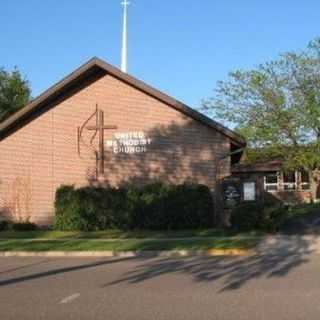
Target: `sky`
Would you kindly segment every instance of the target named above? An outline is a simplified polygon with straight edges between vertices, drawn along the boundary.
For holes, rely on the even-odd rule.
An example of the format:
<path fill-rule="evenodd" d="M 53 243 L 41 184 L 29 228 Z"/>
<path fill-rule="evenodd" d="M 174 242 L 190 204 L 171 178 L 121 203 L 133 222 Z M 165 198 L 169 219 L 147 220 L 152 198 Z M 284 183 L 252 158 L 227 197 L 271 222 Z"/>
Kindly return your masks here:
<path fill-rule="evenodd" d="M 129 35 L 128 72 L 138 78 L 195 108 L 201 106 L 201 101 L 213 95 L 217 81 L 227 79 L 228 73 L 235 69 L 250 69 L 261 63 L 277 57 L 280 52 L 304 49 L 309 41 L 320 35 L 320 0 L 183 0 L 131 0 L 128 13 Z M 0 0 L 0 66 L 10 71 L 16 66 L 31 83 L 33 98 L 94 56 L 101 58 L 116 66 L 120 65 L 122 14 L 121 0 Z"/>

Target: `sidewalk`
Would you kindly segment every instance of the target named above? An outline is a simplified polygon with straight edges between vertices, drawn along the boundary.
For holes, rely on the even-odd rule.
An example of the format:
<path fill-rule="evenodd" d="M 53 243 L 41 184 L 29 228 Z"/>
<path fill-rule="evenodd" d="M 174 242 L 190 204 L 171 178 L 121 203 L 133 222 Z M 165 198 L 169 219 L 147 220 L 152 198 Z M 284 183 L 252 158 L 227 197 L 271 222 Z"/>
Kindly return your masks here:
<path fill-rule="evenodd" d="M 310 254 L 308 253 L 320 254 L 320 235 L 272 235 L 270 236 L 263 237 L 261 241 L 257 244 L 256 250 L 257 254 L 262 254 L 268 252 L 273 252 L 278 254 L 282 254 L 286 255 L 291 254 Z"/>

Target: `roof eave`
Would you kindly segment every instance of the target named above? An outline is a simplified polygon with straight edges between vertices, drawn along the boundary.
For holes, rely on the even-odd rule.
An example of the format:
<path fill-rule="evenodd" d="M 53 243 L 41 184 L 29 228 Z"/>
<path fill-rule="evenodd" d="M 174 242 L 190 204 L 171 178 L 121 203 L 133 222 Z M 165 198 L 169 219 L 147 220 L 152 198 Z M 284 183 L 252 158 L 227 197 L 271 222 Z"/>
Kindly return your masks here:
<path fill-rule="evenodd" d="M 14 114 L 2 123 L 0 125 L 0 136 L 15 126 L 18 121 L 27 117 L 30 113 L 34 112 L 44 104 L 49 99 L 56 95 L 67 86 L 76 81 L 80 77 L 95 67 L 98 67 L 113 76 L 119 79 L 169 105 L 188 116 L 214 129 L 219 131 L 223 134 L 231 139 L 234 143 L 240 147 L 246 147 L 246 142 L 244 138 L 238 134 L 186 105 L 181 102 L 150 86 L 142 81 L 135 78 L 123 72 L 117 68 L 96 57 L 94 57 L 86 63 L 78 68 L 70 74 L 44 92 L 19 111 Z"/>

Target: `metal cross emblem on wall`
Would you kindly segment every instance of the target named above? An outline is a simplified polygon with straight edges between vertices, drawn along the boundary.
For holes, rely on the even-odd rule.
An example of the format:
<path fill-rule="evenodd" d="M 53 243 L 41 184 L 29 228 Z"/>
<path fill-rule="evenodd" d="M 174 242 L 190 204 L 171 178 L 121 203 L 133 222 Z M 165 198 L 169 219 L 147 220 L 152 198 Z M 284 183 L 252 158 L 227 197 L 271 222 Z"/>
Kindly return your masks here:
<path fill-rule="evenodd" d="M 117 129 L 117 126 L 109 125 L 104 125 L 104 113 L 102 110 L 98 109 L 98 105 L 96 105 L 96 110 L 86 121 L 82 126 L 78 128 L 78 152 L 80 155 L 80 142 L 83 141 L 83 132 L 85 129 L 91 131 L 95 131 L 90 141 L 90 146 L 92 149 L 93 142 L 97 134 L 99 138 L 98 147 L 98 151 L 95 149 L 94 151 L 96 156 L 97 166 L 97 171 L 98 175 L 104 174 L 104 166 L 105 152 L 104 145 L 105 147 L 104 138 L 104 134 L 105 130 L 112 130 Z M 96 125 L 87 125 L 95 116 L 96 120 Z"/>

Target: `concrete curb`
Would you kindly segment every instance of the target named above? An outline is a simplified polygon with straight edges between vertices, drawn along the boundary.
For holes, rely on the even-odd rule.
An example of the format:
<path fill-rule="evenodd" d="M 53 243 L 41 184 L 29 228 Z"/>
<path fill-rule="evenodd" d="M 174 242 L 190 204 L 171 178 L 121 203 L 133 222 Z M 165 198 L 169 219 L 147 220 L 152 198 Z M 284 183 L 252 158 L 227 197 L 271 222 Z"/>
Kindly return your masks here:
<path fill-rule="evenodd" d="M 255 254 L 255 250 L 233 249 L 210 249 L 208 250 L 181 250 L 159 251 L 91 251 L 46 251 L 42 252 L 20 251 L 8 251 L 0 252 L 0 257 L 73 257 L 85 258 L 96 257 L 103 257 L 107 258 L 114 257 L 125 257 L 129 258 L 140 257 L 193 257 L 228 256 L 249 256 Z"/>

